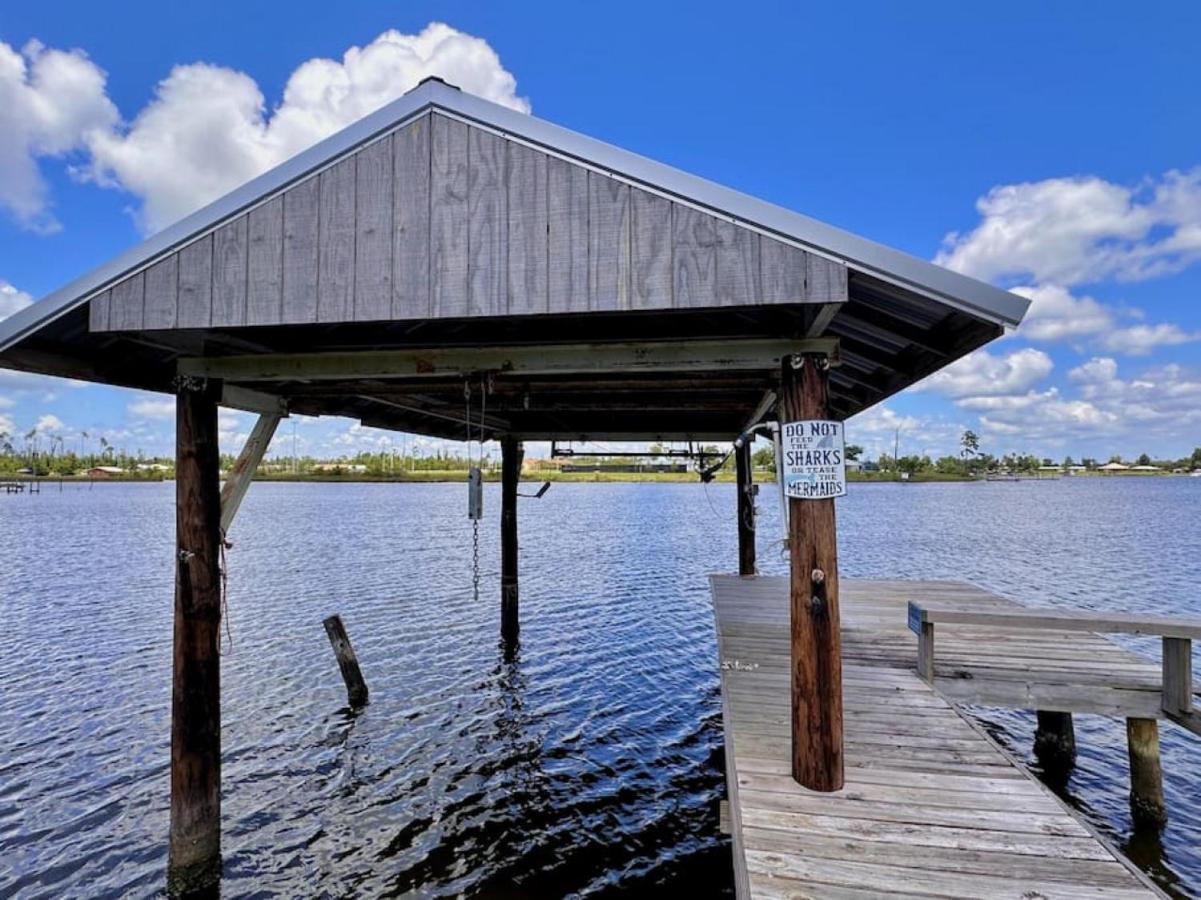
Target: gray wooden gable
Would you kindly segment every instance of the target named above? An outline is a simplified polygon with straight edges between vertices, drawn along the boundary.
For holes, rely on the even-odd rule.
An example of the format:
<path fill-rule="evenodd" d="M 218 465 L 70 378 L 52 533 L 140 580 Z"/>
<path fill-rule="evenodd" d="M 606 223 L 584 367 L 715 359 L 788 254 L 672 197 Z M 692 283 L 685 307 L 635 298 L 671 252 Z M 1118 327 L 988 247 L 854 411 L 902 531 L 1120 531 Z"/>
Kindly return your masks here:
<path fill-rule="evenodd" d="M 600 171 L 440 113 L 430 112 L 358 148 L 117 281 L 89 302 L 89 327 L 96 332 L 738 306 L 846 301 L 848 288 L 846 266 Z"/>

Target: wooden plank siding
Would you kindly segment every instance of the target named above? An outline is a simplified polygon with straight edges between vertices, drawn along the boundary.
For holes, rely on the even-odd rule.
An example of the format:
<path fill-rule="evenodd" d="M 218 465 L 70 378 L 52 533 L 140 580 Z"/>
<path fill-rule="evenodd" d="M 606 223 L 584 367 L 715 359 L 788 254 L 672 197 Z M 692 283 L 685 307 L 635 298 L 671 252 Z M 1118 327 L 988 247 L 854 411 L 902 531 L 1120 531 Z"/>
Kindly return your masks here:
<path fill-rule="evenodd" d="M 247 214 L 248 251 L 247 272 L 247 298 L 246 325 L 276 324 L 281 321 L 283 273 L 283 196 L 277 196 Z"/>
<path fill-rule="evenodd" d="M 123 279 L 92 301 L 91 331 L 111 331 L 522 315 L 843 301 L 848 292 L 846 267 L 604 172 L 599 172 L 447 116 L 431 113 L 365 145 Z"/>

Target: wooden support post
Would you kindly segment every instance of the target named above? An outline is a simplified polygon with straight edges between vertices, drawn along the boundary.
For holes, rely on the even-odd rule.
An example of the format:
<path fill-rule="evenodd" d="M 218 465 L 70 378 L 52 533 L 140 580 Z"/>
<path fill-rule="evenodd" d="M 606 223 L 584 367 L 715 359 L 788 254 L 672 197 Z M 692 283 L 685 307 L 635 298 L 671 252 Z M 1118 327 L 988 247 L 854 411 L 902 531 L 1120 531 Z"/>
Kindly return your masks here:
<path fill-rule="evenodd" d="M 755 517 L 754 492 L 750 439 L 735 449 L 737 497 L 739 567 L 739 575 L 746 577 L 756 575 Z"/>
<path fill-rule="evenodd" d="M 934 675 L 934 658 L 935 646 L 934 623 L 922 620 L 920 624 L 920 632 L 918 636 L 918 656 L 917 669 L 919 676 L 928 683 L 933 683 Z"/>
<path fill-rule="evenodd" d="M 519 631 L 518 537 L 517 492 L 524 452 L 522 442 L 510 437 L 506 437 L 501 440 L 502 456 L 501 561 L 501 576 L 502 636 L 507 643 L 515 640 Z"/>
<path fill-rule="evenodd" d="M 1132 818 L 1137 826 L 1159 828 L 1166 822 L 1157 720 L 1141 718 L 1127 718 L 1127 732 L 1131 787 L 1130 800 Z"/>
<path fill-rule="evenodd" d="M 1039 709 L 1036 713 L 1037 722 L 1034 740 L 1034 752 L 1044 769 L 1050 772 L 1062 772 L 1072 767 L 1076 759 L 1076 747 L 1073 718 L 1071 712 L 1045 711 Z"/>
<path fill-rule="evenodd" d="M 1186 638 L 1164 637 L 1162 641 L 1162 674 L 1163 688 L 1162 707 L 1167 713 L 1177 715 L 1190 713 L 1192 706 L 1193 685 L 1192 662 L 1192 641 Z"/>
<path fill-rule="evenodd" d="M 792 775 L 802 785 L 816 791 L 835 791 L 843 788 L 844 778 L 841 648 L 835 508 L 833 499 L 807 500 L 789 498 L 791 647 Z M 828 419 L 828 357 L 819 353 L 785 357 L 782 366 L 780 423 L 809 419 Z"/>
<path fill-rule="evenodd" d="M 364 679 L 354 650 L 340 616 L 335 614 L 326 618 L 323 624 L 338 662 L 347 690 L 348 702 L 351 707 L 360 707 L 368 702 L 368 689 Z"/>
<path fill-rule="evenodd" d="M 220 880 L 220 692 L 218 647 L 221 609 L 220 548 L 220 500 L 217 404 L 221 394 L 221 383 L 182 379 L 177 394 L 177 463 L 176 467 L 177 535 L 171 748 L 171 788 L 168 892 L 175 894 L 211 887 Z"/>

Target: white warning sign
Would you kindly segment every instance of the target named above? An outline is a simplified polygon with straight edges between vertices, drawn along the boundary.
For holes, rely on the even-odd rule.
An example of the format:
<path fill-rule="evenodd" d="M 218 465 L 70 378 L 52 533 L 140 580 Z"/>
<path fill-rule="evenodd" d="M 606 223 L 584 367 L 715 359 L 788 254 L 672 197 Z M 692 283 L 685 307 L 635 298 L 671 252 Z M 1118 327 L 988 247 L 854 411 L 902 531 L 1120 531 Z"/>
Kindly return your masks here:
<path fill-rule="evenodd" d="M 846 477 L 843 422 L 817 419 L 783 423 L 781 430 L 784 490 L 788 497 L 803 499 L 825 499 L 846 495 Z"/>

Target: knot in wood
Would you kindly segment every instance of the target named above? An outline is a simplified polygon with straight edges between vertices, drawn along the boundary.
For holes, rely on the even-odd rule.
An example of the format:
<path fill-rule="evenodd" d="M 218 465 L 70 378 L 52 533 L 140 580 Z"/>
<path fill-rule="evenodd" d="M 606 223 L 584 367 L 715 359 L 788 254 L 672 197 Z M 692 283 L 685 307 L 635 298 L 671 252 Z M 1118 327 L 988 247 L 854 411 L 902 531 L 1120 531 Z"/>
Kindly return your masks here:
<path fill-rule="evenodd" d="M 184 549 L 179 550 L 179 562 L 186 564 L 197 555 L 192 551 Z"/>
<path fill-rule="evenodd" d="M 820 584 L 824 583 L 826 577 L 824 571 L 819 568 L 812 569 L 811 580 L 814 584 Z"/>
<path fill-rule="evenodd" d="M 193 393 L 205 391 L 207 384 L 207 380 L 201 377 L 197 376 L 179 374 L 174 377 L 172 381 L 172 385 L 177 393 L 191 392 Z"/>

